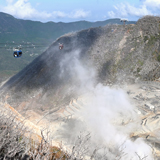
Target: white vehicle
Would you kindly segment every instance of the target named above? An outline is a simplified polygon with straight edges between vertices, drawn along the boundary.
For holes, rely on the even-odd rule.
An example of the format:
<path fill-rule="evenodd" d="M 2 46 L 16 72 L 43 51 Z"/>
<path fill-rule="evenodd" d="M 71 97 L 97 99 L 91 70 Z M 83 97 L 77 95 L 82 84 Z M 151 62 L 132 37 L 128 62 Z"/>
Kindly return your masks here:
<path fill-rule="evenodd" d="M 119 20 L 122 22 L 123 22 L 124 26 L 126 24 L 124 23 L 128 21 L 129 20 L 124 18 Z"/>

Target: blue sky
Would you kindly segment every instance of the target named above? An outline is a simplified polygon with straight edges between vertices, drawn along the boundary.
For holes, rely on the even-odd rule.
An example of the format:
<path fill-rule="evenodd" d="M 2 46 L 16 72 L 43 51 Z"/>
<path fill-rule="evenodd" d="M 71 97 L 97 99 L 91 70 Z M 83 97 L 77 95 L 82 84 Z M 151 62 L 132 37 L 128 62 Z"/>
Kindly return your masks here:
<path fill-rule="evenodd" d="M 52 21 L 55 22 L 70 22 L 82 20 L 90 21 L 94 22 L 95 21 L 101 21 L 112 18 L 126 18 L 129 20 L 137 20 L 142 17 L 146 15 L 152 15 L 159 16 L 160 14 L 160 0 L 0 0 L 0 12 L 4 12 L 12 15 L 17 18 L 21 19 L 34 20 L 44 22 Z"/>

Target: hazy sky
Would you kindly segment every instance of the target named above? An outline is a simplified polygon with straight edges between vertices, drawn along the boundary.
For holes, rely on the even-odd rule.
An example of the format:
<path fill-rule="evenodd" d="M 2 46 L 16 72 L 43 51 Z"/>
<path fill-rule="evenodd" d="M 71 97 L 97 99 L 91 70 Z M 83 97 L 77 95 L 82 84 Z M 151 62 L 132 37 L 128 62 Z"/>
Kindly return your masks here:
<path fill-rule="evenodd" d="M 0 11 L 3 12 L 10 14 L 17 18 L 35 20 L 43 22 L 53 21 L 56 22 L 62 21 L 63 22 L 69 22 L 82 20 L 93 21 L 100 21 L 112 18 L 126 18 L 129 20 L 137 20 L 141 17 L 145 15 L 159 15 L 160 13 L 160 0 L 0 0 Z"/>

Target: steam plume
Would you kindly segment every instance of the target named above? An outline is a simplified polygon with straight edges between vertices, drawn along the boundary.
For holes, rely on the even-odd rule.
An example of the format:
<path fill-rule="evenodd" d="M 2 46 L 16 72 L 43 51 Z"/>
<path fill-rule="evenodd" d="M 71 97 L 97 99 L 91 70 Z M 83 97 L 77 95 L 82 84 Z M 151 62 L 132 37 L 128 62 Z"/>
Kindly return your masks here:
<path fill-rule="evenodd" d="M 130 159 L 137 160 L 146 156 L 148 160 L 153 160 L 151 149 L 143 140 L 139 138 L 135 141 L 131 141 L 130 134 L 140 127 L 140 120 L 137 115 L 135 111 L 135 107 L 131 104 L 127 95 L 122 89 L 117 89 L 108 87 L 101 84 L 97 84 L 96 79 L 96 72 L 93 66 L 85 64 L 80 58 L 81 51 L 77 50 L 69 55 L 66 55 L 63 60 L 60 64 L 61 68 L 60 76 L 63 77 L 66 72 L 65 71 L 69 72 L 71 74 L 73 83 L 78 85 L 77 90 L 78 94 L 83 94 L 82 102 L 79 98 L 79 102 L 81 102 L 82 106 L 81 110 L 74 114 L 80 119 L 76 120 L 72 119 L 62 126 L 59 133 L 62 139 L 66 139 L 70 141 L 70 144 L 72 144 L 79 133 L 83 132 L 85 130 L 91 134 L 89 146 L 91 153 L 95 148 L 106 147 L 106 157 L 110 159 L 115 159 L 119 155 L 123 160 Z M 101 154 L 101 150 L 99 150 L 99 154 Z"/>

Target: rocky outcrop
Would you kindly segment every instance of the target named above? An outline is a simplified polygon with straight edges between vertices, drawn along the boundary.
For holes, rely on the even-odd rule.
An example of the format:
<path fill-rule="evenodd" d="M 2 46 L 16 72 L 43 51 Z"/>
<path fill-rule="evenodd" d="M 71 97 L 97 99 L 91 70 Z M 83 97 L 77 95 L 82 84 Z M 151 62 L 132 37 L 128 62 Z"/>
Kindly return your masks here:
<path fill-rule="evenodd" d="M 102 80 L 106 81 L 108 78 L 115 82 L 119 81 L 119 78 L 122 77 L 120 80 L 125 78 L 125 81 L 135 80 L 136 77 L 142 80 L 154 80 L 159 78 L 159 66 L 160 62 L 159 57 L 160 57 L 159 48 L 160 44 L 159 43 L 159 23 L 160 17 L 155 17 L 148 16 L 138 20 L 137 25 L 115 26 L 111 26 L 110 30 L 113 29 L 113 32 L 109 32 L 105 31 L 106 34 L 102 35 L 98 42 L 94 46 L 91 52 L 95 57 L 94 60 L 98 66 L 100 75 L 102 75 Z"/>

